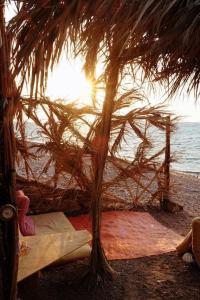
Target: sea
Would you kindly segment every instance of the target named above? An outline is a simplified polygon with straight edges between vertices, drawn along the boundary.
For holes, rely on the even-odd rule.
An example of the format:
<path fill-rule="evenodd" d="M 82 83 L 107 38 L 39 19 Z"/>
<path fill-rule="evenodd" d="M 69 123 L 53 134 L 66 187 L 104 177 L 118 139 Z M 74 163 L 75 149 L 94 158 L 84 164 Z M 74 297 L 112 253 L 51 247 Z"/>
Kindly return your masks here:
<path fill-rule="evenodd" d="M 200 123 L 196 122 L 180 122 L 176 124 L 176 129 L 171 135 L 171 153 L 173 160 L 171 164 L 171 171 L 177 171 L 192 174 L 196 176 L 200 176 Z M 133 137 L 128 137 L 123 143 L 120 152 L 120 157 L 130 160 L 133 156 L 133 154 L 138 144 L 138 138 L 133 139 Z M 165 133 L 155 129 L 151 131 L 151 135 L 153 140 L 153 147 L 151 151 L 151 154 L 155 153 L 164 147 L 165 141 Z M 32 141 L 43 142 L 43 138 L 37 134 L 39 133 L 32 122 L 28 122 L 27 131 L 29 136 Z M 160 158 L 163 159 L 163 157 Z"/>
<path fill-rule="evenodd" d="M 180 122 L 176 124 L 175 130 L 171 134 L 170 140 L 172 161 L 170 167 L 172 171 L 177 171 L 191 174 L 200 177 L 200 123 L 196 122 Z M 153 142 L 152 154 L 153 154 L 160 150 L 164 147 L 165 143 L 165 132 L 160 132 L 162 131 L 156 129 L 152 129 L 151 134 Z M 125 156 L 129 158 L 131 149 L 127 142 L 127 145 L 124 145 Z M 160 159 L 165 159 L 162 155 Z"/>
<path fill-rule="evenodd" d="M 172 133 L 171 140 L 171 146 L 172 154 L 176 157 L 177 161 L 172 162 L 172 169 L 179 171 L 191 173 L 198 176 L 200 175 L 200 123 L 196 122 L 185 122 L 176 124 L 176 132 Z"/>

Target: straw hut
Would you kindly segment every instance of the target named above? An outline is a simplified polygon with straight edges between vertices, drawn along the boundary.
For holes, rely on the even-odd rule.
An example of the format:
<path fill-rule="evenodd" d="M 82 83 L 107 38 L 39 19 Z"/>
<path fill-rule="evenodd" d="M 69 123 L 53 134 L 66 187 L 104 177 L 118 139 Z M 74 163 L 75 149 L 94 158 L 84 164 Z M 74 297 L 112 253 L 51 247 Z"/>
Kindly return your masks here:
<path fill-rule="evenodd" d="M 13 39 L 13 43 L 7 46 L 3 16 L 3 7 L 4 1 L 1 1 L 1 65 L 2 63 L 0 84 L 1 88 L 1 126 L 4 139 L 1 138 L 1 188 L 1 195 L 4 195 L 5 204 L 14 204 L 14 166 L 13 151 L 14 147 L 12 125 L 14 113 L 13 105 L 17 104 L 18 96 L 11 83 L 17 75 L 21 74 L 21 84 L 18 88 L 18 94 L 25 80 L 30 81 L 30 94 L 36 98 L 39 92 L 43 93 L 49 69 L 53 67 L 58 62 L 63 49 L 72 49 L 75 56 L 80 53 L 85 57 L 85 69 L 87 76 L 95 82 L 96 67 L 99 57 L 104 56 L 104 70 L 103 74 L 106 88 L 101 122 L 97 133 L 98 137 L 97 149 L 94 161 L 94 184 L 92 190 L 92 211 L 93 239 L 89 273 L 95 282 L 110 276 L 113 272 L 107 262 L 100 241 L 101 192 L 103 173 L 108 150 L 108 145 L 111 127 L 111 119 L 119 80 L 125 66 L 131 66 L 130 75 L 134 76 L 138 65 L 143 68 L 144 77 L 153 80 L 166 81 L 169 92 L 173 93 L 181 86 L 186 85 L 189 91 L 194 90 L 197 96 L 199 92 L 200 68 L 199 18 L 200 14 L 200 6 L 199 1 L 174 1 L 170 2 L 165 0 L 123 1 L 118 0 L 104 1 L 56 1 L 48 0 L 41 1 L 14 1 L 18 4 L 19 10 L 8 26 L 9 40 Z M 4 238 L 3 245 L 9 244 L 5 252 L 6 262 L 3 270 L 9 269 L 5 281 L 12 276 L 12 280 L 7 281 L 5 295 L 11 294 L 10 299 L 14 299 L 15 290 L 16 260 L 11 262 L 8 253 L 14 256 L 17 235 L 15 234 L 16 221 L 7 222 L 5 227 L 9 229 L 9 234 L 3 229 Z M 11 53 L 13 65 L 11 69 L 8 54 Z M 5 111 L 5 103 L 8 99 L 8 104 Z M 0 290 L 3 291 L 2 280 Z M 5 51 L 6 46 L 11 51 Z M 2 293 L 2 299 L 6 299 Z M 8 237 L 11 239 L 7 244 Z"/>

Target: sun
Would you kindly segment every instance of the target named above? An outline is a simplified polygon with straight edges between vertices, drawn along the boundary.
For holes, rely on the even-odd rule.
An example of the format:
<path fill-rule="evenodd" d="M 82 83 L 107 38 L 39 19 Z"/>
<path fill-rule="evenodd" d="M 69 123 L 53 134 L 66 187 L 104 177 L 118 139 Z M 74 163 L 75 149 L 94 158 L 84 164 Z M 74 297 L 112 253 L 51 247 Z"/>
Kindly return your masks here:
<path fill-rule="evenodd" d="M 46 95 L 53 99 L 57 99 L 60 98 L 71 101 L 75 100 L 79 100 L 81 104 L 89 105 L 93 102 L 91 102 L 92 87 L 92 83 L 86 79 L 84 72 L 82 70 L 82 66 L 80 61 L 76 61 L 70 62 L 62 59 L 60 63 L 55 68 L 50 76 L 48 80 L 47 87 Z"/>

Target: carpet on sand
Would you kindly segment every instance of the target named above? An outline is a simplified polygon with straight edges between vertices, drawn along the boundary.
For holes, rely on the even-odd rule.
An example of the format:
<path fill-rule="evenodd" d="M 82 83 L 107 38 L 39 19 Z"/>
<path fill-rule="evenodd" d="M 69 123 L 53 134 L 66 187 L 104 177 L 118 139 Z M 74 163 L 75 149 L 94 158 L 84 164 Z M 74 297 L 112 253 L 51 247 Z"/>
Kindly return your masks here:
<path fill-rule="evenodd" d="M 177 245 L 184 239 L 179 235 L 161 224 L 152 217 L 149 213 L 143 212 L 119 211 L 111 212 L 103 212 L 102 217 L 101 234 L 102 242 L 106 255 L 109 260 L 122 259 L 128 259 L 160 254 L 174 251 Z M 76 230 L 88 229 L 91 233 L 91 222 L 88 215 L 82 215 L 77 217 L 70 217 L 69 219 Z"/>

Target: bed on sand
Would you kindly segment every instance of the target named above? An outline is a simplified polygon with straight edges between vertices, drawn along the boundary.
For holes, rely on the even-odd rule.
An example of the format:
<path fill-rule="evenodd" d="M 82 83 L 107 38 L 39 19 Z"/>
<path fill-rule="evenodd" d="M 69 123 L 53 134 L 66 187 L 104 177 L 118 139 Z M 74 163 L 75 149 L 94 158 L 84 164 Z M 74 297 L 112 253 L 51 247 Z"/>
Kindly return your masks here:
<path fill-rule="evenodd" d="M 86 230 L 82 230 L 76 231 L 64 214 L 60 212 L 51 213 L 34 216 L 32 218 L 35 224 L 35 235 L 31 236 L 23 236 L 20 234 L 19 238 L 21 250 L 19 261 L 18 276 L 17 281 L 19 282 L 24 279 L 50 265 L 64 263 L 76 259 L 78 259 L 89 256 L 91 249 L 88 243 L 91 239 L 91 234 Z"/>

